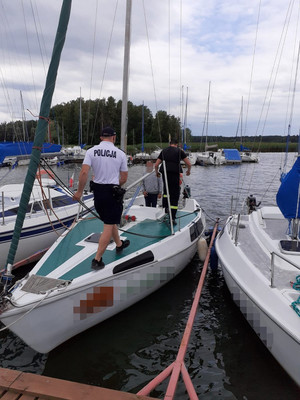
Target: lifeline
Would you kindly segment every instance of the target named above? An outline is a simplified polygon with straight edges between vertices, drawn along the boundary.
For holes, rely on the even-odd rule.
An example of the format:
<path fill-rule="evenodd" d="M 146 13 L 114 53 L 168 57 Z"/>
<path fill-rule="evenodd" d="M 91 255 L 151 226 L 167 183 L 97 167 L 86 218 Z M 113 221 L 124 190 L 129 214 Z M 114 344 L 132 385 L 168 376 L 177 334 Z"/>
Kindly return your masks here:
<path fill-rule="evenodd" d="M 96 156 L 109 157 L 116 158 L 116 151 L 112 151 L 112 153 L 110 150 L 104 149 L 95 149 L 94 152 L 94 157 Z"/>

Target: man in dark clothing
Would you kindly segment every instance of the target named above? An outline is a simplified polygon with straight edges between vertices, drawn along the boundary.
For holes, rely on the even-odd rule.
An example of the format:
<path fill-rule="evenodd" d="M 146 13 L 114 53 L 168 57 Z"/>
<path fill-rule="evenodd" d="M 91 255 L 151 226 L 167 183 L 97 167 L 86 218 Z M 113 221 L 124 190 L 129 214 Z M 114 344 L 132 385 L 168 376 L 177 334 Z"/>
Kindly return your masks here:
<path fill-rule="evenodd" d="M 190 176 L 191 164 L 185 152 L 178 148 L 178 143 L 176 139 L 172 139 L 170 142 L 170 146 L 163 150 L 161 152 L 155 164 L 156 175 L 160 177 L 160 173 L 162 174 L 164 186 L 163 199 L 163 206 L 168 214 L 167 184 L 170 198 L 170 202 L 172 218 L 174 224 L 178 207 L 178 203 L 180 194 L 180 173 L 182 172 L 181 161 L 182 159 L 185 164 L 187 168 L 186 175 Z M 165 161 L 167 176 L 167 180 L 165 179 L 163 166 L 159 164 Z M 160 165 L 160 171 L 158 169 Z"/>

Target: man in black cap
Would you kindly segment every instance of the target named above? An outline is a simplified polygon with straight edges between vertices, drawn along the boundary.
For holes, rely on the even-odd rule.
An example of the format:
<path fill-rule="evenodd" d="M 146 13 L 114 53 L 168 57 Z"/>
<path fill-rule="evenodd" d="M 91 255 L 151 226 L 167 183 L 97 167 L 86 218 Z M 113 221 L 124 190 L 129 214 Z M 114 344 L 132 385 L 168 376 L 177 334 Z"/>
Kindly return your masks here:
<path fill-rule="evenodd" d="M 121 240 L 119 234 L 117 225 L 120 221 L 123 209 L 123 198 L 118 193 L 118 189 L 127 181 L 128 175 L 127 157 L 123 151 L 119 149 L 114 145 L 116 140 L 116 132 L 111 127 L 107 127 L 102 130 L 100 138 L 101 143 L 87 150 L 79 177 L 78 188 L 72 199 L 79 201 L 81 197 L 88 178 L 88 174 L 91 167 L 94 175 L 93 184 L 94 200 L 95 208 L 104 224 L 104 227 L 100 237 L 97 251 L 95 257 L 92 261 L 92 269 L 98 270 L 105 267 L 102 257 L 112 237 L 116 244 L 116 252 L 119 253 L 130 244 L 130 240 Z"/>
<path fill-rule="evenodd" d="M 176 139 L 171 139 L 170 146 L 161 151 L 155 164 L 155 169 L 157 177 L 158 176 L 162 175 L 164 187 L 163 198 L 163 207 L 165 208 L 165 212 L 168 213 L 167 189 L 166 185 L 168 182 L 168 188 L 170 199 L 171 212 L 172 216 L 173 224 L 177 225 L 175 220 L 178 207 L 179 198 L 180 194 L 180 173 L 182 173 L 181 160 L 185 163 L 187 168 L 186 175 L 190 175 L 191 164 L 186 154 L 183 150 L 178 148 L 178 143 Z M 166 181 L 163 166 L 160 167 L 160 172 L 158 171 L 159 165 L 164 161 L 165 161 L 167 176 L 167 183 Z"/>

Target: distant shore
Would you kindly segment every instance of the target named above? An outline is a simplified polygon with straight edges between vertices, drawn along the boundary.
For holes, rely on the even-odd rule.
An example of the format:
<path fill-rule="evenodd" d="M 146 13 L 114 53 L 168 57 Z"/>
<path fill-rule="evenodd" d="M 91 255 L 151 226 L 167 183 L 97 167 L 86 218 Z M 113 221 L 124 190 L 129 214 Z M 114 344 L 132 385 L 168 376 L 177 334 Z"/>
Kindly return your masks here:
<path fill-rule="evenodd" d="M 257 143 L 259 142 L 251 143 L 246 142 L 242 145 L 249 149 L 253 152 L 286 152 L 286 143 L 280 142 L 271 142 L 263 143 L 265 142 Z M 144 143 L 144 152 L 149 153 L 160 148 L 164 148 L 168 146 L 168 143 Z M 205 145 L 200 143 L 187 143 L 188 151 L 195 152 L 199 152 L 204 151 Z M 223 142 L 218 144 L 218 148 L 230 149 L 235 148 L 239 150 L 240 146 L 240 143 L 235 144 L 231 142 Z M 135 154 L 142 151 L 141 149 L 141 145 L 127 145 L 127 154 Z M 288 149 L 289 152 L 298 152 L 298 143 L 290 143 Z M 209 143 L 210 146 L 218 143 Z"/>

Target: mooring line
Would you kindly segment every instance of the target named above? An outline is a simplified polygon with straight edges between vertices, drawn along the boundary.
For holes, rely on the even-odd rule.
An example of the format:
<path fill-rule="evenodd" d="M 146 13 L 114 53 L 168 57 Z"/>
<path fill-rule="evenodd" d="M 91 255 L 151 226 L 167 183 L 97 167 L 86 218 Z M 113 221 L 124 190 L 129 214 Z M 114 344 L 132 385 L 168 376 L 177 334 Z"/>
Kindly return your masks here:
<path fill-rule="evenodd" d="M 191 400 L 198 400 L 198 396 L 195 390 L 192 382 L 184 363 L 184 359 L 189 342 L 197 309 L 200 299 L 202 289 L 206 275 L 211 251 L 218 228 L 219 218 L 217 218 L 213 231 L 201 274 L 187 323 L 177 355 L 176 360 L 151 381 L 142 389 L 136 394 L 146 396 L 167 378 L 171 375 L 164 400 L 172 400 L 174 397 L 179 377 L 181 372 L 181 374 L 188 393 Z"/>

